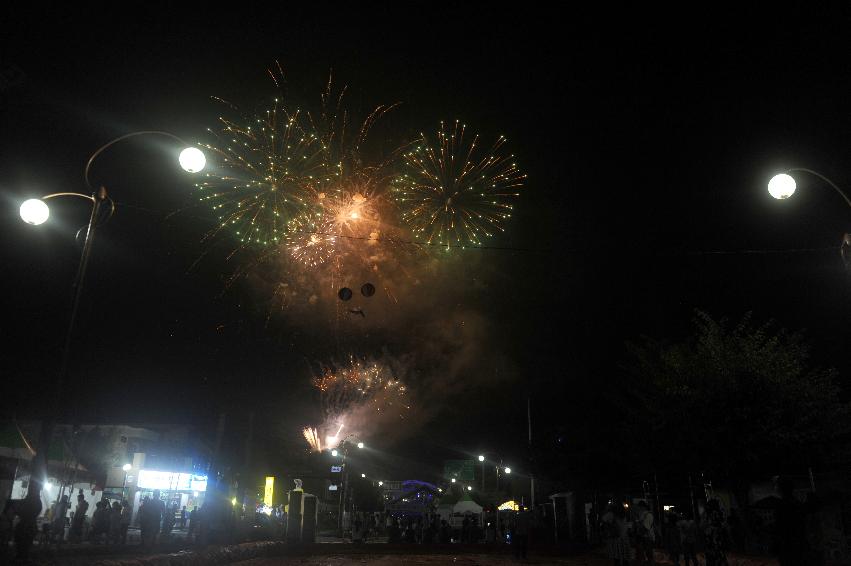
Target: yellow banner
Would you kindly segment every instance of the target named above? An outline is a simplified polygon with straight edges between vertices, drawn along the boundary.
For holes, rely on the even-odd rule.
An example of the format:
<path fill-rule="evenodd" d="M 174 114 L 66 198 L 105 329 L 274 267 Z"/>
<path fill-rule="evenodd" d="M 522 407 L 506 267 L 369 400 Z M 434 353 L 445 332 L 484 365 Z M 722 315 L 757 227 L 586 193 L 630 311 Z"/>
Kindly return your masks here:
<path fill-rule="evenodd" d="M 271 508 L 273 504 L 274 486 L 274 481 L 275 477 L 270 476 L 265 477 L 264 504 L 265 505 Z"/>

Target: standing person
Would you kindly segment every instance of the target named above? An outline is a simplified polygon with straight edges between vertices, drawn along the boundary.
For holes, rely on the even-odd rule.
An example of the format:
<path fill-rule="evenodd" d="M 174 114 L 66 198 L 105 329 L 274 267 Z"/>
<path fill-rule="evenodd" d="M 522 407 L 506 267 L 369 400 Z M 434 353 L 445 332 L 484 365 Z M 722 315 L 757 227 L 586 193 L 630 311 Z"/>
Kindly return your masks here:
<path fill-rule="evenodd" d="M 723 513 L 720 506 L 720 502 L 716 498 L 707 502 L 703 530 L 705 539 L 705 556 L 706 566 L 727 566 L 726 552 L 728 545 L 728 540 Z M 803 564 L 796 561 L 789 564 Z"/>
<path fill-rule="evenodd" d="M 676 524 L 680 534 L 681 545 L 683 554 L 683 566 L 698 566 L 698 562 L 696 554 L 696 550 L 698 534 L 697 524 L 692 517 L 690 510 L 687 515 L 680 518 Z"/>
<path fill-rule="evenodd" d="M 645 501 L 640 501 L 638 505 L 638 517 L 634 524 L 634 533 L 636 540 L 637 559 L 640 564 L 654 564 L 654 548 L 655 538 L 654 517 Z"/>
<path fill-rule="evenodd" d="M 186 528 L 187 517 L 187 513 L 186 506 L 183 506 L 180 512 L 180 526 L 181 530 Z"/>
<path fill-rule="evenodd" d="M 188 537 L 192 537 L 193 534 L 197 529 L 198 509 L 197 504 L 192 510 L 189 515 L 189 522 Z"/>
<path fill-rule="evenodd" d="M 121 539 L 121 520 L 122 508 L 120 503 L 116 500 L 111 505 L 109 513 L 109 534 L 108 539 L 110 543 L 117 545 Z"/>
<path fill-rule="evenodd" d="M 86 513 L 89 506 L 82 493 L 81 489 L 77 497 L 77 503 L 71 523 L 71 527 L 69 533 L 69 542 L 80 542 L 83 538 L 83 527 Z"/>
<path fill-rule="evenodd" d="M 153 522 L 152 515 L 154 506 L 149 497 L 145 496 L 142 501 L 139 511 L 139 520 L 141 535 L 141 546 L 148 548 L 152 547 L 154 543 Z"/>
<path fill-rule="evenodd" d="M 626 520 L 626 512 L 622 502 L 616 501 L 608 507 L 601 520 L 603 528 L 602 529 L 606 539 L 607 553 L 610 559 L 612 559 L 614 566 L 627 566 L 631 558 L 631 547 L 629 539 L 629 531 L 628 524 Z"/>
<path fill-rule="evenodd" d="M 679 566 L 680 557 L 682 554 L 682 541 L 677 523 L 677 514 L 673 512 L 668 512 L 665 516 L 665 521 L 663 531 L 663 541 L 665 549 L 674 566 Z"/>
<path fill-rule="evenodd" d="M 64 537 L 66 517 L 69 507 L 69 499 L 68 495 L 63 495 L 60 500 L 55 505 L 52 519 L 51 534 L 51 539 L 58 543 L 63 542 Z"/>
<path fill-rule="evenodd" d="M 161 492 L 158 490 L 154 490 L 151 502 L 151 509 L 150 516 L 152 535 L 152 544 L 156 544 L 158 536 L 161 530 L 161 525 L 165 512 L 165 504 L 161 498 Z"/>
<path fill-rule="evenodd" d="M 125 499 L 122 503 L 120 517 L 120 538 L 122 546 L 127 544 L 127 535 L 132 518 L 133 510 L 129 501 Z"/>
<path fill-rule="evenodd" d="M 177 504 L 166 510 L 163 517 L 162 522 L 161 535 L 170 535 L 174 527 L 176 520 Z"/>
<path fill-rule="evenodd" d="M 525 560 L 527 555 L 527 551 L 530 528 L 530 519 L 529 514 L 525 509 L 519 511 L 515 514 L 511 537 L 514 548 L 514 556 L 518 559 Z"/>
<path fill-rule="evenodd" d="M 13 499 L 7 499 L 0 515 L 0 563 L 6 563 L 7 560 L 11 561 L 11 554 L 9 545 L 13 538 L 14 508 Z"/>
<path fill-rule="evenodd" d="M 92 517 L 92 526 L 89 538 L 92 542 L 97 543 L 100 541 L 102 535 L 108 537 L 109 523 L 109 509 L 107 503 L 103 500 L 96 502 L 96 509 Z"/>
<path fill-rule="evenodd" d="M 781 477 L 778 482 L 778 490 L 781 495 L 781 501 L 776 511 L 776 531 L 778 539 L 777 546 L 779 551 L 778 560 L 781 566 L 804 564 L 804 558 L 807 554 L 806 519 L 804 506 L 794 497 L 794 483 L 789 477 Z"/>

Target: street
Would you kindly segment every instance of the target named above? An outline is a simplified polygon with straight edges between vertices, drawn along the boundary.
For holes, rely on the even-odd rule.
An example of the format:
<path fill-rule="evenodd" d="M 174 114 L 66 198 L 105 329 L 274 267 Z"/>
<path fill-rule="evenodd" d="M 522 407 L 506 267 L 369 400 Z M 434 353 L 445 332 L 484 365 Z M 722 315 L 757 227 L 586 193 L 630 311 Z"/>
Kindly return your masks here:
<path fill-rule="evenodd" d="M 363 556 L 335 556 L 264 559 L 255 559 L 238 563 L 247 566 L 287 566 L 292 565 L 315 566 L 345 566 L 357 564 L 369 564 L 383 566 L 397 565 L 403 562 L 407 565 L 425 564 L 430 565 L 459 565 L 480 566 L 503 565 L 523 563 L 528 564 L 546 564 L 580 566 L 593 566 L 609 564 L 609 561 L 601 557 L 589 556 L 565 558 L 548 557 L 544 558 L 531 558 L 521 562 L 510 556 L 481 554 L 465 555 L 410 555 L 402 557 L 398 555 L 382 555 L 378 554 Z"/>

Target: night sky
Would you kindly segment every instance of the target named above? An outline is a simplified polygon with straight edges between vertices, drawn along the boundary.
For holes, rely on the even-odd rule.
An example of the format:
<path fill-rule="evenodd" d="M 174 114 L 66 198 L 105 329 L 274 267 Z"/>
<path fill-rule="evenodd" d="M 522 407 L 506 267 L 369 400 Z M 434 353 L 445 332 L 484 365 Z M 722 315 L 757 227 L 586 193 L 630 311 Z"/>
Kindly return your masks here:
<path fill-rule="evenodd" d="M 528 178 L 506 233 L 489 242 L 500 249 L 467 251 L 451 273 L 422 288 L 422 304 L 410 307 L 426 326 L 466 312 L 483 330 L 469 335 L 481 357 L 457 374 L 437 379 L 418 369 L 410 377 L 426 406 L 396 437 L 368 439 L 410 467 L 489 448 L 522 458 L 527 394 L 531 394 L 541 437 L 627 360 L 624 343 L 643 334 L 676 340 L 687 333 L 694 308 L 737 319 L 750 310 L 756 319 L 807 331 L 817 364 L 837 367 L 847 384 L 851 280 L 838 255 L 840 236 L 851 229 L 851 212 L 839 197 L 816 179 L 801 176 L 793 199 L 777 202 L 764 190 L 770 176 L 789 167 L 809 167 L 851 189 L 851 59 L 847 58 L 849 19 L 843 12 L 792 18 L 758 12 L 681 15 L 554 13 L 542 11 L 454 11 L 424 3 L 414 12 L 337 13 L 328 5 L 319 13 L 208 8 L 197 18 L 145 9 L 88 16 L 7 14 L 0 67 L 23 71 L 23 77 L 0 92 L 0 260 L 5 269 L 1 323 L 3 412 L 23 418 L 41 417 L 57 370 L 79 250 L 73 236 L 88 218 L 85 201 L 53 202 L 50 223 L 34 228 L 19 221 L 20 201 L 54 191 L 84 191 L 82 175 L 87 157 L 105 141 L 134 130 L 166 130 L 189 140 L 201 140 L 220 112 L 213 94 L 252 109 L 276 94 L 266 70 L 279 60 L 286 72 L 288 97 L 308 105 L 315 102 L 332 69 L 335 83 L 348 86 L 348 105 L 361 115 L 380 103 L 402 102 L 381 127 L 390 143 L 458 117 L 489 139 L 504 133 Z M 219 411 L 230 414 L 237 439 L 250 409 L 258 413 L 262 442 L 284 452 L 301 450 L 300 431 L 316 409 L 305 368 L 328 350 L 322 330 L 277 314 L 268 322 L 263 295 L 246 280 L 226 289 L 230 266 L 220 250 L 208 252 L 200 239 L 213 223 L 209 210 L 196 205 L 191 178 L 171 163 L 177 148 L 166 139 L 149 138 L 117 145 L 97 161 L 92 176 L 110 189 L 119 211 L 98 233 L 88 274 L 72 365 L 73 390 L 63 410 L 84 422 L 188 423 L 210 430 Z M 347 344 L 368 355 L 411 347 L 374 324 L 368 332 L 348 329 Z"/>

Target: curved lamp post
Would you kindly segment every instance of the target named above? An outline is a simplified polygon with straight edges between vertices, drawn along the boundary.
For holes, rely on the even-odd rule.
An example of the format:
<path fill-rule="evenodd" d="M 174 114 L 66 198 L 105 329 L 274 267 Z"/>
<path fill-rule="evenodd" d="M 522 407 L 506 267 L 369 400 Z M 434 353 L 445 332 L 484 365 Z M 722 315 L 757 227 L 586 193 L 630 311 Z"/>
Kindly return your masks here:
<path fill-rule="evenodd" d="M 795 193 L 797 186 L 795 179 L 788 173 L 797 172 L 802 172 L 815 176 L 827 184 L 840 195 L 849 207 L 851 207 L 851 198 L 835 183 L 825 176 L 813 170 L 806 168 L 791 168 L 782 173 L 776 175 L 772 177 L 768 184 L 768 190 L 772 197 L 780 200 L 784 200 L 790 197 Z M 845 232 L 841 245 L 840 250 L 842 258 L 847 268 L 851 268 L 851 234 Z"/>
<path fill-rule="evenodd" d="M 55 423 L 56 411 L 63 397 L 73 334 L 87 267 L 96 229 L 99 224 L 111 217 L 115 209 L 115 205 L 109 197 L 105 187 L 93 188 L 90 182 L 90 169 L 96 158 L 108 148 L 120 141 L 132 137 L 144 135 L 160 135 L 172 138 L 185 146 L 189 145 L 178 137 L 167 132 L 146 130 L 130 133 L 116 138 L 105 144 L 93 153 L 87 162 L 84 173 L 84 182 L 91 193 L 61 192 L 49 194 L 39 198 L 26 200 L 20 207 L 20 214 L 23 221 L 32 225 L 41 225 L 49 219 L 49 208 L 46 201 L 54 198 L 67 196 L 86 199 L 92 201 L 92 207 L 79 264 L 73 284 L 73 299 L 71 312 L 64 342 L 60 366 L 55 388 L 55 392 L 40 431 L 39 440 L 32 462 L 31 479 L 26 499 L 29 503 L 26 507 L 25 515 L 21 514 L 21 520 L 34 521 L 40 511 L 40 493 L 42 489 L 41 478 L 46 477 L 47 465 L 47 454 Z M 195 147 L 186 147 L 179 156 L 179 162 L 182 168 L 188 172 L 197 172 L 203 169 L 205 162 L 204 154 Z M 101 208 L 107 204 L 110 212 L 106 219 L 101 219 Z"/>

